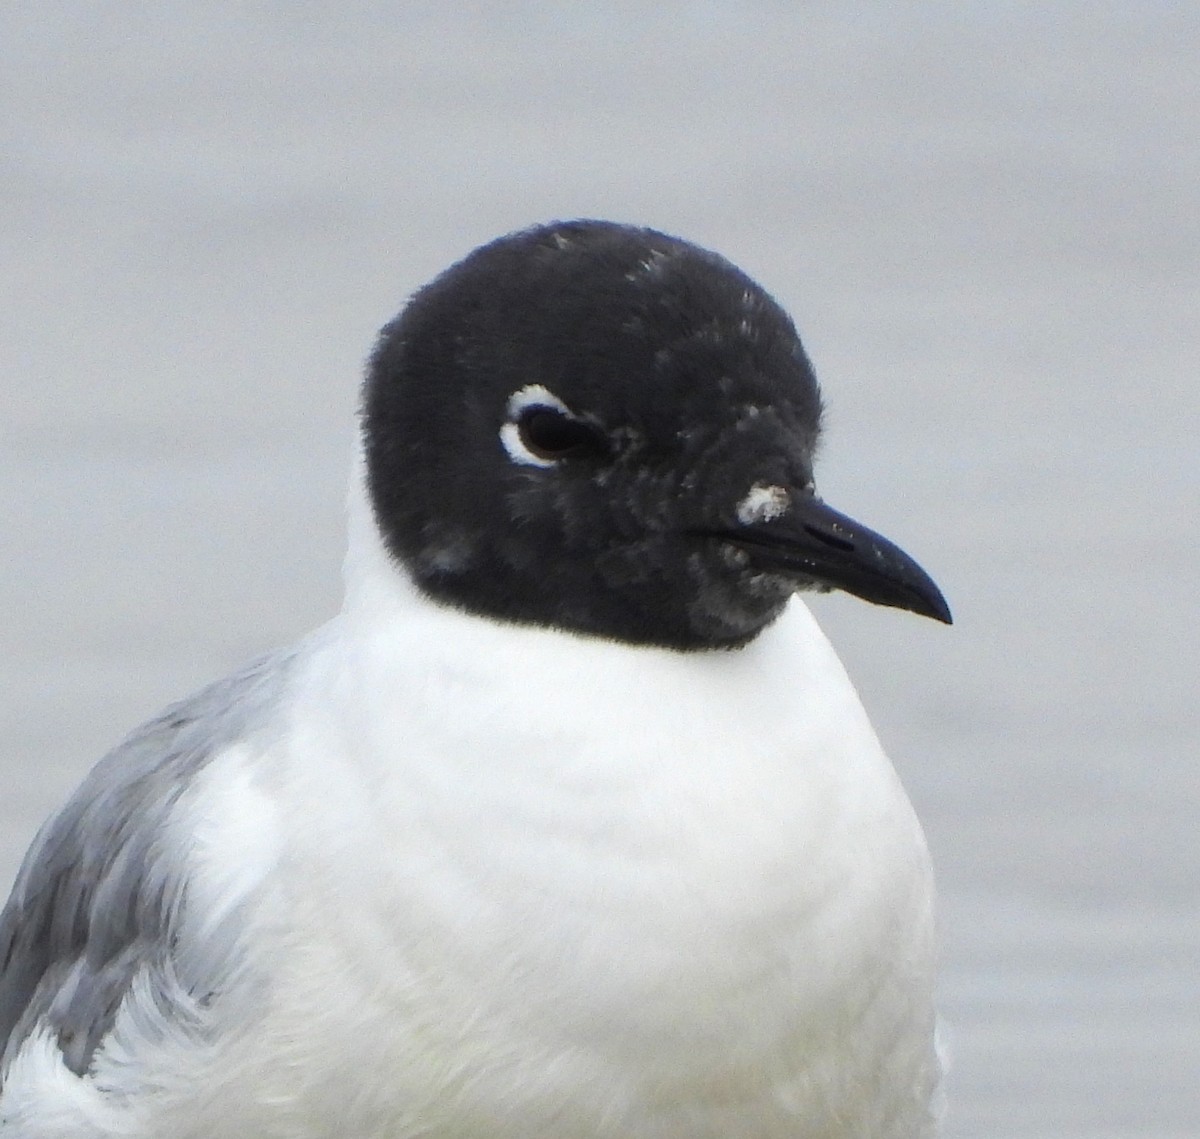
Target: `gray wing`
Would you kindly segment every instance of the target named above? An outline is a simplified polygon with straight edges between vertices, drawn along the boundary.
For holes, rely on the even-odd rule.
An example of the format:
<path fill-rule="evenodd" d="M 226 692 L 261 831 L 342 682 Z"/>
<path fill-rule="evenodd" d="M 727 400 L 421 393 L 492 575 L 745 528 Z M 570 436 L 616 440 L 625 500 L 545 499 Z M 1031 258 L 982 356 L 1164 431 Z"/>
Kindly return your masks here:
<path fill-rule="evenodd" d="M 196 775 L 223 747 L 260 731 L 275 706 L 290 659 L 285 656 L 271 656 L 173 706 L 135 732 L 99 762 L 59 814 L 44 825 L 31 846 L 0 919 L 0 1074 L 35 1026 L 47 1023 L 57 1035 L 67 1066 L 78 1075 L 86 1071 L 136 974 L 146 972 L 156 1000 L 166 1006 L 181 989 L 202 1006 L 212 997 L 204 970 L 178 960 L 175 931 L 181 906 L 187 906 L 182 851 L 168 849 L 162 840 L 174 806 Z"/>

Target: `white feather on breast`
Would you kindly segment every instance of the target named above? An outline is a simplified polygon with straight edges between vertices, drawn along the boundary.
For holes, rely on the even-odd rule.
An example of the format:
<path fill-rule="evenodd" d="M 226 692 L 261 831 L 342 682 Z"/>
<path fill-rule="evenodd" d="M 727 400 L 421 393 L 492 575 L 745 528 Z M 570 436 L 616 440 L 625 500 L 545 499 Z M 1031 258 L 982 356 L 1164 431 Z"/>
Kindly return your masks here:
<path fill-rule="evenodd" d="M 679 654 L 485 623 L 412 597 L 366 622 L 349 615 L 303 679 L 286 761 L 277 766 L 291 920 L 278 954 L 272 1014 L 256 1050 L 270 1069 L 252 1078 L 294 1104 L 297 1134 L 597 1136 L 783 1136 L 807 1121 L 806 1135 L 911 1136 L 923 1133 L 919 1114 L 937 1065 L 931 1056 L 929 868 L 919 826 L 832 651 L 801 603 L 746 649 L 727 653 Z M 356 1131 L 323 1130 L 314 1114 L 340 1102 Z M 354 1079 L 384 1067 L 392 1078 Z"/>

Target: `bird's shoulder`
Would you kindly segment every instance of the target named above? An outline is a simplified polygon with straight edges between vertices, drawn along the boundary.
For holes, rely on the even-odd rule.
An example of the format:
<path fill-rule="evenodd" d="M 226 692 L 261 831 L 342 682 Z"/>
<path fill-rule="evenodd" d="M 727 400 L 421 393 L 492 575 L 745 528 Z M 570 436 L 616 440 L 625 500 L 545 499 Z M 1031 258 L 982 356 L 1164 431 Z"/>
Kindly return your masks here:
<path fill-rule="evenodd" d="M 262 657 L 236 673 L 171 706 L 133 732 L 97 764 L 61 810 L 41 828 L 27 854 L 0 918 L 0 1058 L 3 1072 L 30 1033 L 48 1030 L 57 1040 L 67 1066 L 78 1074 L 86 1070 L 136 980 L 146 983 L 155 1003 L 206 1002 L 226 965 L 233 922 L 187 921 L 192 846 L 173 821 L 184 798 L 214 761 L 267 728 L 292 658 L 285 652 Z M 194 934 L 207 925 L 203 939 Z"/>

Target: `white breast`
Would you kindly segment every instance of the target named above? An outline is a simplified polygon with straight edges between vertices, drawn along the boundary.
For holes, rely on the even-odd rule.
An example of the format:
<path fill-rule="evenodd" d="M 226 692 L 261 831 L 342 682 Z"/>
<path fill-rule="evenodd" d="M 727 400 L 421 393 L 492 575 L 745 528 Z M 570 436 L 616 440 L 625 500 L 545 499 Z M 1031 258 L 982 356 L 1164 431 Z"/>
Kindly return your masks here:
<path fill-rule="evenodd" d="M 287 917 L 273 949 L 273 1013 L 246 1060 L 246 1081 L 290 1111 L 287 1135 L 589 1137 L 913 1136 L 925 1134 L 925 1105 L 936 1068 L 931 1049 L 929 868 L 922 838 L 910 808 L 829 645 L 800 603 L 756 642 L 737 652 L 679 654 L 491 624 L 413 598 L 365 621 L 346 615 L 315 657 L 298 696 L 289 755 L 274 769 L 284 829 Z"/>

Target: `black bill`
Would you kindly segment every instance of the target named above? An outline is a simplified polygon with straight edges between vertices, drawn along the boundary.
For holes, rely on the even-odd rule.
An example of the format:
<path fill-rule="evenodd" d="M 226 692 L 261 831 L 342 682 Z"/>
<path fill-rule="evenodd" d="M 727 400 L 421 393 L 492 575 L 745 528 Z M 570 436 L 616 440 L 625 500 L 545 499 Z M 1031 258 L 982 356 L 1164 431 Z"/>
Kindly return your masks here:
<path fill-rule="evenodd" d="M 711 534 L 744 550 L 754 566 L 765 571 L 795 576 L 820 587 L 842 590 L 872 603 L 899 608 L 949 624 L 953 622 L 948 604 L 932 579 L 911 557 L 887 539 L 810 496 L 794 496 L 788 509 L 779 517 Z"/>

